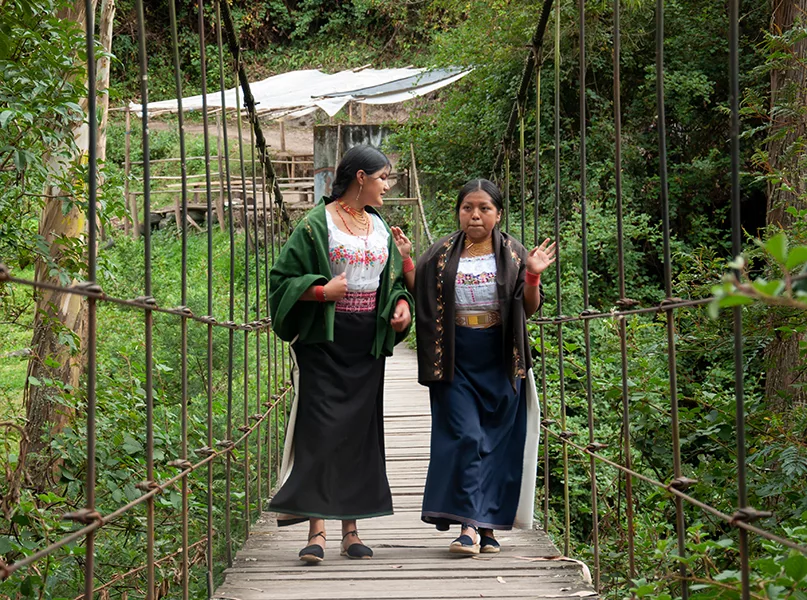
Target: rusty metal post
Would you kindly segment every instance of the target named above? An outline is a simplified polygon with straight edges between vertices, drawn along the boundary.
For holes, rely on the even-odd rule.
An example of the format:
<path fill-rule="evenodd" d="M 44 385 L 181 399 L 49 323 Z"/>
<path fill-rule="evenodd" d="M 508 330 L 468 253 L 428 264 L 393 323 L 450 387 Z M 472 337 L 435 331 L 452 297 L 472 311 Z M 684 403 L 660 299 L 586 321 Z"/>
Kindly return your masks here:
<path fill-rule="evenodd" d="M 729 0 L 730 66 L 731 154 L 732 207 L 731 212 L 733 257 L 739 256 L 742 251 L 742 227 L 741 222 L 740 181 L 739 62 L 739 0 Z M 744 398 L 743 329 L 741 305 L 733 308 L 733 328 L 735 379 L 735 418 L 737 453 L 737 468 L 738 504 L 739 512 L 749 508 L 746 475 L 746 444 Z M 740 528 L 739 538 L 740 562 L 743 600 L 748 600 L 750 592 L 749 542 L 747 530 Z"/>
<path fill-rule="evenodd" d="M 88 229 L 88 282 L 94 286 L 97 276 L 97 134 L 98 129 L 96 107 L 97 102 L 94 13 L 92 0 L 85 0 L 86 26 L 85 34 L 88 76 L 89 153 L 88 172 L 88 213 L 87 217 Z M 87 310 L 87 393 L 86 425 L 87 445 L 87 459 L 85 493 L 85 509 L 88 515 L 95 514 L 96 484 L 96 403 L 97 307 L 95 298 L 89 298 Z M 95 535 L 92 530 L 85 536 L 85 547 L 84 580 L 85 598 L 91 598 L 94 585 L 95 553 Z"/>
<path fill-rule="evenodd" d="M 171 32 L 173 65 L 177 100 L 181 177 L 181 240 L 182 247 L 181 270 L 181 308 L 183 312 L 181 319 L 181 416 L 181 445 L 180 456 L 184 466 L 188 460 L 188 345 L 187 292 L 188 285 L 187 276 L 187 228 L 188 224 L 187 205 L 188 196 L 187 183 L 187 170 L 182 92 L 182 75 L 180 63 L 176 11 L 175 2 L 169 2 L 169 16 Z M 182 520 L 181 547 L 181 572 L 182 600 L 189 600 L 189 488 L 187 476 L 183 476 L 181 485 Z"/>
<path fill-rule="evenodd" d="M 589 274 L 588 251 L 587 194 L 587 137 L 586 114 L 587 110 L 586 95 L 586 25 L 585 0 L 578 0 L 579 42 L 579 117 L 580 139 L 580 182 L 583 294 L 583 315 L 589 310 Z M 594 561 L 594 579 L 595 589 L 599 589 L 600 573 L 598 495 L 596 462 L 594 456 L 590 454 L 589 459 L 593 549 Z M 587 418 L 589 448 L 595 447 L 595 430 L 591 360 L 591 343 L 590 320 L 584 320 L 584 330 Z"/>

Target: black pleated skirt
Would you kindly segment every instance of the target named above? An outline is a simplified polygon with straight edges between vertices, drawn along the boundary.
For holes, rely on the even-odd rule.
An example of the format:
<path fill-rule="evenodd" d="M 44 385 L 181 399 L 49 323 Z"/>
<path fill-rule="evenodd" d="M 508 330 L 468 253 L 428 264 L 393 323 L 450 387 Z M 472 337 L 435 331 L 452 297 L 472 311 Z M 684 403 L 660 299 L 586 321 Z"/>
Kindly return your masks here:
<path fill-rule="evenodd" d="M 292 443 L 293 460 L 284 482 L 270 503 L 270 510 L 280 513 L 279 524 L 286 525 L 304 521 L 311 517 L 342 520 L 367 518 L 392 514 L 392 501 L 385 465 L 383 415 L 384 358 L 374 358 L 371 354 L 376 324 L 376 312 L 344 313 L 336 312 L 334 342 L 315 344 L 294 343 L 292 347 L 296 367 L 299 371 L 295 400 L 296 414 Z"/>

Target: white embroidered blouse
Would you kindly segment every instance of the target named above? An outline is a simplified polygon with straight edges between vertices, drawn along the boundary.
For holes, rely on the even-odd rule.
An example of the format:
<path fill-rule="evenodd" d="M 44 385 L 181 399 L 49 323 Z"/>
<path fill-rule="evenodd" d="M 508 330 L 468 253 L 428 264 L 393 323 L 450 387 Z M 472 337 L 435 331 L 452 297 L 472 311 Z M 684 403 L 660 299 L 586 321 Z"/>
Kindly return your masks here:
<path fill-rule="evenodd" d="M 376 215 L 368 213 L 373 222 L 373 231 L 366 239 L 346 233 L 337 228 L 331 214 L 326 210 L 326 214 L 329 236 L 329 253 L 332 276 L 336 276 L 342 273 L 346 274 L 349 292 L 372 292 L 378 289 L 381 275 L 388 259 L 388 246 L 389 234 L 381 219 Z"/>
<path fill-rule="evenodd" d="M 455 294 L 456 310 L 461 311 L 499 311 L 499 305 L 496 287 L 496 262 L 494 253 L 486 256 L 472 257 L 460 257 L 455 284 Z"/>

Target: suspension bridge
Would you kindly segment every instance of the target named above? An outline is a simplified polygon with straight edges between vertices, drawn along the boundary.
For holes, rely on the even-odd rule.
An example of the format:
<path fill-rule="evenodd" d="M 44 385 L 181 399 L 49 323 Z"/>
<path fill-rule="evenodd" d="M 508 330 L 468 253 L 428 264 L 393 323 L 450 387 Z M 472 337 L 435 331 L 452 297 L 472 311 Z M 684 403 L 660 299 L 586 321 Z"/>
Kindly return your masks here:
<path fill-rule="evenodd" d="M 450 534 L 438 534 L 418 521 L 418 512 L 428 456 L 429 413 L 426 390 L 417 386 L 412 350 L 400 348 L 388 363 L 385 413 L 389 472 L 396 515 L 360 524 L 363 539 L 377 550 L 373 561 L 348 561 L 338 557 L 338 537 L 331 535 L 323 566 L 299 566 L 295 553 L 304 540 L 300 528 L 281 532 L 262 509 L 276 484 L 290 395 L 290 364 L 287 345 L 273 334 L 268 309 L 268 269 L 293 227 L 261 127 L 227 2 L 198 0 L 199 38 L 204 41 L 209 9 L 213 8 L 222 106 L 237 116 L 238 159 L 231 161 L 227 142 L 219 180 L 214 187 L 210 157 L 213 137 L 206 105 L 202 111 L 205 157 L 204 184 L 187 180 L 182 106 L 177 113 L 182 172 L 177 218 L 183 248 L 180 306 L 165 306 L 152 287 L 152 228 L 143 227 L 144 266 L 142 295 L 135 298 L 113 297 L 98 286 L 98 240 L 93 226 L 86 237 L 87 280 L 72 285 L 21 278 L 0 265 L 0 283 L 85 297 L 87 306 L 86 397 L 86 475 L 83 507 L 61 515 L 73 527 L 58 539 L 45 541 L 34 553 L 0 565 L 0 578 L 21 577 L 52 559 L 75 561 L 65 550 L 80 545 L 84 587 L 74 591 L 77 598 L 142 595 L 146 598 L 204 596 L 226 600 L 314 598 L 539 598 L 596 597 L 605 585 L 626 592 L 639 577 L 634 544 L 634 486 L 656 488 L 667 496 L 675 514 L 677 595 L 688 598 L 685 504 L 738 531 L 742 598 L 749 598 L 749 539 L 765 539 L 807 555 L 807 548 L 755 525 L 765 514 L 748 505 L 745 458 L 742 319 L 735 307 L 732 336 L 735 343 L 738 506 L 728 515 L 689 494 L 693 481 L 684 475 L 680 453 L 675 312 L 708 303 L 710 298 L 684 300 L 673 297 L 664 99 L 664 1 L 656 2 L 658 144 L 666 299 L 657 305 L 640 307 L 629 297 L 625 273 L 621 179 L 620 1 L 614 0 L 614 110 L 616 210 L 619 296 L 612 311 L 599 312 L 590 308 L 586 207 L 586 60 L 585 1 L 579 0 L 580 167 L 583 309 L 579 314 L 565 315 L 560 280 L 554 290 L 556 314 L 534 318 L 544 418 L 540 497 L 536 507 L 543 528 L 504 534 L 502 555 L 457 560 L 446 552 Z M 138 434 L 145 448 L 145 480 L 136 484 L 137 497 L 101 511 L 95 492 L 98 474 L 96 417 L 98 408 L 98 306 L 112 304 L 140 318 L 144 333 L 146 427 Z M 551 219 L 559 249 L 557 269 L 561 270 L 559 61 L 555 59 L 554 194 L 541 194 L 536 175 L 543 167 L 540 152 L 532 152 L 535 163 L 528 169 L 525 118 L 532 85 L 540 107 L 540 75 L 548 52 L 547 34 L 554 11 L 554 56 L 560 57 L 560 0 L 544 0 L 493 174 L 506 192 L 505 228 L 517 232 L 525 243 L 537 242 L 540 221 Z M 626 321 L 646 313 L 666 316 L 672 471 L 664 482 L 637 471 L 632 464 Z M 593 411 L 599 394 L 592 381 L 590 325 L 597 320 L 613 320 L 620 350 L 623 429 L 618 461 L 599 440 Z M 181 387 L 174 418 L 182 430 L 165 457 L 155 454 L 154 375 L 155 316 L 173 320 L 180 328 Z M 618 472 L 626 503 L 621 515 L 624 562 L 619 573 L 601 570 L 598 475 L 605 466 Z M 728 1 L 732 143 L 733 253 L 741 253 L 739 165 L 738 0 Z M 586 360 L 583 367 L 587 411 L 587 431 L 570 431 L 567 417 L 564 335 L 582 329 Z M 569 463 L 573 459 L 588 463 L 591 523 L 586 565 L 572 557 Z M 204 285 L 188 278 L 189 189 L 202 193 L 206 240 L 206 302 L 189 307 L 189 285 Z M 141 521 L 139 563 L 116 568 L 96 563 L 106 532 L 125 517 Z M 141 0 L 137 1 L 142 113 L 142 215 L 152 213 L 149 141 L 147 28 Z M 87 221 L 97 223 L 97 174 L 95 151 L 95 56 L 92 2 L 87 0 L 87 52 L 90 128 Z M 205 356 L 199 378 L 205 382 L 204 445 L 192 449 L 189 391 L 191 350 Z M 229 230 L 229 302 L 225 307 L 214 304 L 214 216 Z M 397 215 L 431 242 L 428 223 L 419 192 Z M 545 343 L 552 336 L 558 345 L 559 397 L 547 397 Z M 183 96 L 175 5 L 169 1 L 177 99 Z M 228 357 L 225 390 L 212 386 L 214 356 Z M 231 108 L 223 101 L 226 74 L 236 75 L 240 94 Z M 208 94 L 206 44 L 199 45 L 203 98 Z M 550 522 L 550 495 L 562 495 L 562 516 Z M 564 476 L 552 481 L 550 452 L 558 451 Z M 554 196 L 554 214 L 539 214 L 540 198 Z M 164 540 L 162 522 L 174 522 L 179 536 Z M 157 502 L 170 491 L 180 494 L 177 507 Z M 235 189 L 252 196 L 253 203 L 232 201 Z M 219 126 L 224 140 L 231 138 L 226 117 Z M 201 347 L 188 349 L 191 337 L 204 340 Z M 236 266 L 244 281 L 240 290 L 235 289 Z M 242 256 L 236 256 L 236 241 L 244 239 Z M 228 202 L 215 203 L 218 193 L 225 193 Z M 213 413 L 223 405 L 227 414 Z"/>

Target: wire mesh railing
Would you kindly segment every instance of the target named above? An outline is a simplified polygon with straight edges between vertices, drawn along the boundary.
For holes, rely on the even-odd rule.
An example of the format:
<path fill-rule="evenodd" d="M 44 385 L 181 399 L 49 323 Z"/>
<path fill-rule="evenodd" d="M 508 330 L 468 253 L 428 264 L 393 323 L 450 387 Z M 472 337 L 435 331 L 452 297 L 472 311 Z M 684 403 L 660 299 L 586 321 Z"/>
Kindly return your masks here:
<path fill-rule="evenodd" d="M 96 145 L 94 3 L 86 0 L 89 133 L 87 280 L 72 285 L 21 278 L 0 265 L 0 282 L 83 297 L 87 304 L 86 385 L 86 451 L 83 507 L 60 516 L 76 526 L 54 541 L 8 564 L 0 562 L 0 579 L 13 577 L 66 549 L 83 573 L 84 598 L 134 590 L 149 599 L 164 596 L 170 579 L 178 584 L 178 595 L 185 598 L 202 593 L 212 597 L 221 566 L 232 565 L 234 544 L 249 537 L 250 527 L 277 481 L 291 384 L 287 344 L 273 335 L 269 313 L 269 268 L 291 229 L 238 49 L 237 36 L 227 2 L 214 1 L 218 81 L 222 96 L 221 134 L 225 140 L 221 182 L 226 198 L 227 237 L 214 236 L 216 209 L 212 190 L 211 131 L 207 107 L 203 107 L 205 238 L 204 257 L 190 256 L 189 227 L 196 226 L 188 214 L 189 194 L 185 124 L 182 103 L 184 74 L 179 56 L 176 5 L 169 1 L 169 10 L 175 90 L 178 99 L 177 124 L 181 189 L 177 208 L 181 250 L 179 306 L 166 306 L 159 296 L 173 297 L 173 290 L 154 289 L 154 260 L 159 251 L 148 219 L 153 207 L 149 139 L 147 30 L 142 0 L 135 1 L 140 62 L 143 240 L 142 294 L 132 299 L 105 293 L 98 282 Z M 100 306 L 112 306 L 127 314 L 132 323 L 141 315 L 144 360 L 143 405 L 145 425 L 142 431 L 129 431 L 126 422 L 117 423 L 136 444 L 143 446 L 145 480 L 135 484 L 128 500 L 102 514 L 95 494 L 99 472 L 107 468 L 99 459 L 97 420 L 99 405 L 97 352 L 103 324 L 97 317 Z M 179 399 L 155 395 L 155 319 L 159 316 L 160 333 L 171 334 L 178 325 Z M 139 523 L 129 544 L 141 545 L 140 564 L 98 567 L 99 536 L 125 522 Z M 207 16 L 205 0 L 197 0 L 202 95 L 207 99 Z M 227 111 L 236 115 L 239 173 L 231 173 Z M 227 73 L 238 78 L 236 105 L 227 107 L 224 94 Z M 220 306 L 219 282 L 216 275 L 226 280 L 226 306 Z M 191 384 L 204 390 L 205 405 L 201 405 L 190 391 Z M 203 353 L 188 347 L 191 336 L 202 342 Z M 216 379 L 223 354 L 225 387 Z M 240 190 L 240 215 L 235 214 L 234 189 Z M 164 566 L 172 565 L 174 575 L 157 577 Z M 204 288 L 204 301 L 192 302 L 199 288 Z M 157 501 L 178 491 L 178 501 Z M 226 268 L 221 270 L 218 255 L 227 255 Z M 237 367 L 236 350 L 243 350 L 242 365 Z M 202 268 L 191 268 L 190 261 L 204 263 Z M 163 422 L 154 421 L 156 406 Z M 198 361 L 192 374 L 190 357 Z M 192 450 L 194 440 L 202 445 Z"/>
<path fill-rule="evenodd" d="M 194 312 L 188 291 L 201 283 L 190 279 L 187 155 L 181 98 L 183 77 L 178 50 L 175 4 L 169 1 L 180 154 L 181 299 L 179 306 L 162 306 L 152 285 L 151 193 L 146 32 L 142 0 L 137 0 L 142 113 L 144 285 L 140 297 L 127 298 L 106 294 L 97 282 L 98 253 L 95 227 L 90 226 L 87 241 L 87 281 L 70 285 L 19 278 L 0 266 L 0 282 L 82 296 L 87 300 L 86 410 L 86 474 L 84 507 L 63 515 L 76 529 L 13 564 L 0 564 L 0 577 L 9 578 L 64 548 L 83 542 L 84 598 L 136 579 L 145 579 L 144 597 L 162 596 L 156 573 L 167 562 L 176 562 L 182 598 L 191 596 L 191 569 L 203 569 L 206 593 L 212 596 L 218 564 L 232 564 L 236 521 L 247 538 L 251 521 L 276 482 L 288 405 L 290 369 L 285 343 L 272 334 L 268 308 L 268 271 L 291 227 L 252 98 L 227 2 L 214 1 L 219 83 L 224 109 L 221 121 L 224 157 L 220 182 L 227 200 L 220 205 L 227 222 L 227 309 L 214 303 L 217 246 L 212 222 L 217 209 L 213 197 L 209 111 L 204 107 L 205 253 L 204 303 Z M 684 475 L 679 427 L 676 314 L 709 303 L 710 298 L 687 300 L 673 297 L 664 99 L 664 0 L 656 3 L 656 73 L 660 193 L 662 211 L 665 299 L 657 305 L 641 307 L 629 297 L 625 263 L 620 85 L 620 0 L 613 0 L 614 172 L 618 294 L 613 311 L 599 311 L 591 308 L 587 206 L 586 97 L 586 5 L 579 0 L 579 62 L 580 186 L 582 311 L 568 316 L 560 277 L 555 280 L 555 316 L 540 314 L 532 322 L 538 332 L 543 412 L 544 528 L 550 529 L 553 451 L 559 446 L 562 474 L 563 550 L 571 553 L 570 465 L 575 455 L 588 464 L 595 587 L 601 589 L 599 479 L 603 465 L 619 473 L 623 494 L 627 562 L 622 572 L 608 575 L 629 582 L 636 578 L 634 482 L 653 487 L 668 495 L 674 506 L 681 597 L 688 597 L 686 553 L 686 506 L 694 507 L 739 531 L 743 598 L 749 598 L 749 533 L 807 555 L 806 547 L 753 524 L 765 514 L 749 506 L 745 473 L 746 451 L 741 308 L 734 308 L 733 326 L 736 426 L 737 507 L 730 515 L 686 492 L 695 482 Z M 532 241 L 537 244 L 541 221 L 548 218 L 562 250 L 560 71 L 560 1 L 545 0 L 496 166 L 507 197 L 506 229 L 517 230 L 524 242 L 529 232 L 526 120 L 530 87 L 534 81 L 536 118 L 532 197 Z M 140 495 L 104 514 L 98 511 L 96 495 L 97 346 L 99 335 L 98 307 L 103 304 L 143 317 L 146 427 L 136 435 L 145 442 L 145 480 L 136 485 Z M 668 481 L 639 472 L 632 463 L 629 320 L 648 314 L 665 315 L 672 472 Z M 176 417 L 181 433 L 164 459 L 155 453 L 154 338 L 155 316 L 180 325 L 180 395 Z M 599 397 L 592 371 L 592 323 L 613 323 L 619 350 L 619 390 L 622 414 L 619 460 L 606 455 L 599 439 L 595 416 Z M 105 582 L 98 581 L 94 555 L 97 535 L 122 518 L 136 515 L 145 522 L 141 538 L 147 555 L 144 564 L 121 569 Z M 552 215 L 541 215 L 541 71 L 545 62 L 544 39 L 554 10 L 554 182 Z M 732 254 L 741 253 L 739 161 L 738 0 L 729 0 L 732 153 Z M 568 416 L 565 336 L 582 330 L 585 358 L 582 372 L 587 444 L 577 443 Z M 88 223 L 96 223 L 94 47 L 91 0 L 87 0 L 87 51 L 90 127 Z M 159 555 L 158 497 L 179 488 L 179 507 L 168 512 L 179 515 L 180 550 Z M 432 242 L 419 191 L 414 199 L 390 207 L 411 224 L 416 243 Z M 198 0 L 203 97 L 207 95 L 205 0 Z M 203 368 L 191 376 L 189 338 L 196 331 L 204 335 Z M 201 421 L 192 420 L 189 385 L 196 376 L 206 393 Z M 235 106 L 224 104 L 225 75 L 230 68 L 241 83 Z M 519 223 L 511 223 L 512 158 L 518 164 Z M 226 350 L 226 388 L 214 388 L 214 364 L 224 346 Z M 227 109 L 236 115 L 239 155 L 234 161 L 230 155 Z M 191 515 L 204 515 L 204 531 L 191 541 Z M 192 451 L 193 428 L 202 423 L 204 445 Z M 550 402 L 547 379 L 550 370 L 557 375 L 557 397 Z M 557 365 L 548 364 L 548 344 L 555 345 Z M 215 406 L 224 406 L 225 422 L 215 421 Z M 190 507 L 196 489 L 204 499 L 203 506 Z M 242 366 L 236 364 L 236 350 L 242 349 Z M 244 200 L 238 205 L 233 197 L 236 188 Z M 556 271 L 563 272 L 560 249 Z M 231 164 L 239 164 L 239 173 L 231 173 Z M 174 475 L 159 475 L 175 468 Z"/>
<path fill-rule="evenodd" d="M 739 533 L 738 564 L 743 599 L 750 598 L 749 533 L 806 555 L 807 546 L 754 524 L 771 514 L 750 506 L 746 476 L 746 410 L 744 400 L 743 320 L 741 306 L 733 307 L 734 384 L 736 508 L 731 514 L 699 499 L 689 490 L 699 482 L 686 476 L 681 453 L 682 448 L 677 349 L 680 341 L 676 323 L 682 312 L 708 304 L 713 298 L 685 299 L 674 297 L 664 80 L 664 0 L 655 2 L 655 78 L 658 146 L 659 201 L 662 227 L 664 300 L 655 305 L 641 307 L 629 294 L 626 272 L 625 221 L 623 202 L 621 48 L 620 0 L 613 0 L 613 185 L 617 256 L 615 277 L 619 291 L 612 310 L 597 310 L 590 304 L 590 286 L 587 157 L 588 110 L 586 1 L 578 0 L 576 10 L 579 104 L 577 109 L 579 182 L 574 210 L 565 210 L 562 188 L 561 46 L 562 4 L 559 0 L 544 0 L 493 175 L 502 184 L 508 212 L 503 226 L 524 241 L 530 232 L 536 245 L 545 219 L 558 244 L 553 317 L 542 313 L 533 319 L 540 366 L 543 415 L 543 526 L 550 531 L 554 498 L 560 487 L 561 498 L 557 528 L 562 533 L 564 555 L 572 551 L 572 503 L 570 497 L 570 466 L 584 465 L 590 489 L 587 548 L 593 564 L 595 589 L 603 593 L 603 576 L 608 576 L 609 586 L 627 593 L 644 574 L 637 571 L 636 531 L 636 483 L 658 489 L 673 505 L 676 549 L 671 560 L 677 567 L 674 596 L 689 598 L 691 573 L 687 557 L 687 506 Z M 670 479 L 644 474 L 633 464 L 631 359 L 629 324 L 632 319 L 654 314 L 663 316 L 666 332 L 665 343 L 668 405 L 671 466 Z M 596 414 L 611 407 L 595 380 L 592 368 L 592 325 L 605 323 L 606 336 L 617 336 L 619 380 L 618 393 L 622 417 L 618 456 L 607 456 L 602 437 L 611 434 L 598 428 Z M 739 27 L 739 0 L 730 0 L 727 13 L 731 126 L 731 207 L 732 257 L 743 252 L 740 213 L 740 149 L 738 61 Z M 554 138 L 550 145 L 554 154 L 554 186 L 551 211 L 541 215 L 542 197 L 540 193 L 541 159 L 541 72 L 549 55 L 554 67 Z M 602 558 L 600 484 L 604 466 L 618 473 L 619 498 L 625 498 L 616 518 L 612 506 L 607 512 L 622 543 L 618 571 L 603 573 Z M 577 274 L 582 288 L 571 302 L 581 307 L 579 314 L 569 314 L 560 275 L 564 272 L 564 223 L 561 214 L 579 213 L 580 270 Z M 528 173 L 525 122 L 532 83 L 535 97 L 535 137 L 533 173 Z M 576 430 L 569 418 L 568 367 L 574 368 L 574 395 L 581 400 L 585 432 Z M 566 353 L 570 337 L 582 346 L 584 364 L 575 363 Z M 519 190 L 520 223 L 510 221 L 513 211 L 511 189 Z M 554 11 L 553 52 L 545 52 L 544 38 Z M 551 371 L 554 397 L 548 397 L 547 376 Z M 558 363 L 551 365 L 548 345 L 552 344 Z M 534 181 L 531 200 L 526 191 L 531 175 Z M 526 218 L 530 201 L 534 210 L 531 225 Z M 587 443 L 574 442 L 576 435 L 587 436 Z M 511 163 L 519 165 L 515 175 Z"/>

